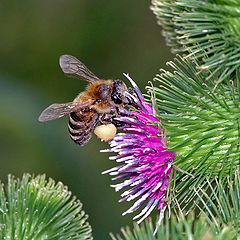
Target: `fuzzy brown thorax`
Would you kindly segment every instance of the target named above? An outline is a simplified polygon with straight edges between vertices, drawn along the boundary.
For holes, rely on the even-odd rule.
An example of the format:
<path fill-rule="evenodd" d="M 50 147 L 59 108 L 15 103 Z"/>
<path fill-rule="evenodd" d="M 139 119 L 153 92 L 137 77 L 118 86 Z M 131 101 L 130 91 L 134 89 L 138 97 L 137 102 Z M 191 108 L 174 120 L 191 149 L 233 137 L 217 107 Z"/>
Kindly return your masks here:
<path fill-rule="evenodd" d="M 86 101 L 91 100 L 93 104 L 90 108 L 95 110 L 99 113 L 108 113 L 111 111 L 111 107 L 121 106 L 125 104 L 124 91 L 127 91 L 127 88 L 125 84 L 120 80 L 99 80 L 97 81 L 92 83 L 87 86 L 85 91 L 81 93 L 75 98 L 74 102 L 82 102 Z M 116 97 L 118 97 L 121 99 L 116 99 Z"/>

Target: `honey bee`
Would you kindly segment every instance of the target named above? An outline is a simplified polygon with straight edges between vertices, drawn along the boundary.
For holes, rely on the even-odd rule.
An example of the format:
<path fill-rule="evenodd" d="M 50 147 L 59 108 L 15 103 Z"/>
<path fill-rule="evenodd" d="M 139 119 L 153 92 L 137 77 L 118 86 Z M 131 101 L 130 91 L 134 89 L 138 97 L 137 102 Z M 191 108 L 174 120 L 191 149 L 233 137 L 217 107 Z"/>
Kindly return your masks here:
<path fill-rule="evenodd" d="M 122 80 L 106 80 L 100 79 L 93 73 L 79 60 L 73 56 L 69 55 L 62 55 L 59 60 L 59 63 L 62 70 L 66 75 L 83 79 L 89 82 L 89 83 L 85 91 L 81 92 L 72 102 L 64 103 L 56 103 L 51 105 L 44 110 L 39 117 L 39 121 L 43 122 L 57 119 L 69 114 L 68 129 L 72 140 L 81 146 L 85 145 L 89 140 L 94 129 L 101 123 L 113 123 L 113 117 L 123 110 L 124 106 L 132 104 L 133 101 L 126 85 Z"/>

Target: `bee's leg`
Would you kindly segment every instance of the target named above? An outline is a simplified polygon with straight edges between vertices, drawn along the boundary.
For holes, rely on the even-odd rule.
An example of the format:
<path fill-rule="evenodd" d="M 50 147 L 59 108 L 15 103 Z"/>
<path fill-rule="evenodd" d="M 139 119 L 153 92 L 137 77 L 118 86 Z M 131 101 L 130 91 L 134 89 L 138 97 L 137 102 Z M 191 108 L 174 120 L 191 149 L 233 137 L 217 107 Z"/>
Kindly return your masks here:
<path fill-rule="evenodd" d="M 99 119 L 99 121 L 101 124 L 105 124 L 112 123 L 112 121 L 113 115 L 109 113 L 108 114 L 104 113 L 106 114 L 102 114 Z"/>
<path fill-rule="evenodd" d="M 134 94 L 135 92 L 135 91 L 131 86 L 130 88 L 129 86 L 128 91 L 130 94 Z"/>
<path fill-rule="evenodd" d="M 126 109 L 123 107 L 118 107 L 120 108 L 116 108 L 116 110 L 118 114 L 114 115 L 112 120 L 113 124 L 117 127 L 124 127 L 130 125 L 125 122 L 126 117 L 127 118 L 135 118 L 137 119 L 136 115 L 133 114 L 133 111 L 130 111 Z"/>
<path fill-rule="evenodd" d="M 125 123 L 121 121 L 116 119 L 119 115 L 118 116 L 115 114 L 107 113 L 109 114 L 103 114 L 100 118 L 99 120 L 100 124 L 108 124 L 112 123 L 114 125 L 118 128 L 122 128 L 122 127 L 126 126 L 126 123 Z"/>
<path fill-rule="evenodd" d="M 118 117 L 114 116 L 112 119 L 112 124 L 114 124 L 116 128 L 120 128 L 120 129 L 126 126 L 127 125 L 129 125 L 124 122 L 117 119 L 116 118 Z"/>
<path fill-rule="evenodd" d="M 133 112 L 126 109 L 123 107 L 116 107 L 116 113 L 117 111 L 116 117 L 117 115 L 124 116 L 132 116 L 133 114 L 131 113 Z"/>
<path fill-rule="evenodd" d="M 140 109 L 144 111 L 144 112 L 148 112 L 147 111 L 144 106 L 142 100 L 143 98 L 140 91 L 138 88 L 139 91 L 137 92 L 136 92 L 136 88 L 134 91 L 131 89 L 129 89 L 129 90 L 125 92 L 125 96 L 126 96 L 128 103 L 126 104 L 134 107 L 137 109 Z M 135 95 L 136 95 L 138 96 L 136 97 Z M 135 93 L 137 94 L 133 94 Z"/>

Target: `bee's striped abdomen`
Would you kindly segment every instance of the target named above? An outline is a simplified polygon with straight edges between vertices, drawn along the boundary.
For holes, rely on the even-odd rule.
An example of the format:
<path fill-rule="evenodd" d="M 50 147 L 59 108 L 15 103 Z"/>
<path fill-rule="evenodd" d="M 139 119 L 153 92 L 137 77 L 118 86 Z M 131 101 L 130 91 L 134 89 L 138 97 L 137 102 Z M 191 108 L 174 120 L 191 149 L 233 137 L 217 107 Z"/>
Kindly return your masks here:
<path fill-rule="evenodd" d="M 91 137 L 92 132 L 96 126 L 98 122 L 99 118 L 99 114 L 97 112 L 93 111 L 88 111 L 90 112 L 74 112 L 70 113 L 69 118 L 68 131 L 69 129 L 70 136 L 73 141 L 81 146 L 85 145 L 89 140 Z"/>

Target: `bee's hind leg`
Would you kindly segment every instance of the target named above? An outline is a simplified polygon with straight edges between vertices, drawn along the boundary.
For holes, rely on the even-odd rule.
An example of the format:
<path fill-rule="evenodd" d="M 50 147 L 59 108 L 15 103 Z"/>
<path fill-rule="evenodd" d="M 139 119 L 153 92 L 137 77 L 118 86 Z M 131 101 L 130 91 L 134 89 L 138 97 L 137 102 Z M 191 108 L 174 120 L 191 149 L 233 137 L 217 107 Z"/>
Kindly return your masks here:
<path fill-rule="evenodd" d="M 113 115 L 109 113 L 106 114 L 106 113 L 102 115 L 101 115 L 99 119 L 100 124 L 107 124 L 112 123 L 112 119 Z"/>

